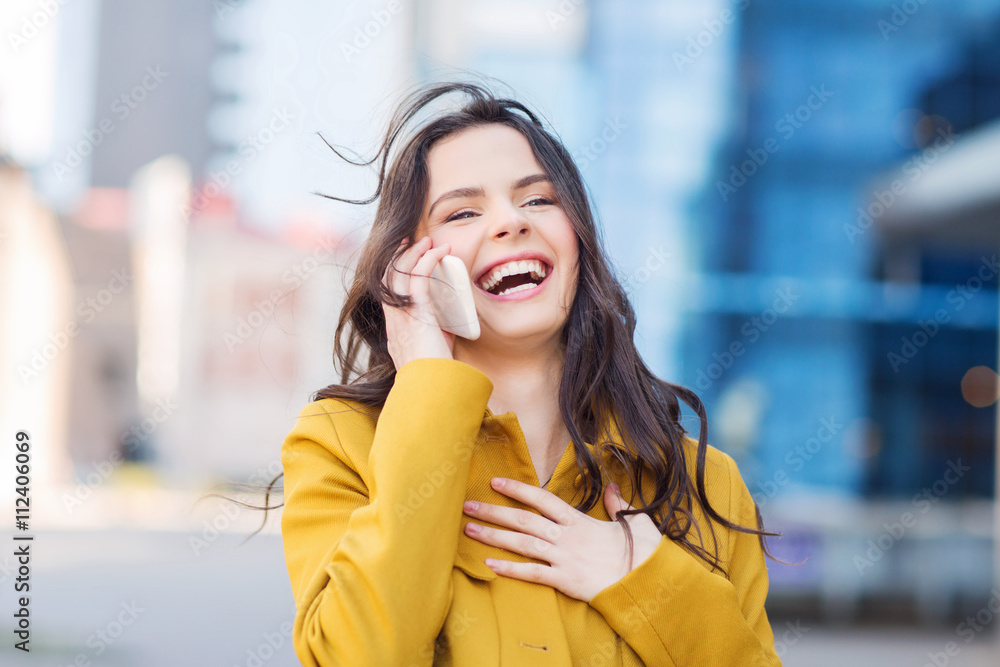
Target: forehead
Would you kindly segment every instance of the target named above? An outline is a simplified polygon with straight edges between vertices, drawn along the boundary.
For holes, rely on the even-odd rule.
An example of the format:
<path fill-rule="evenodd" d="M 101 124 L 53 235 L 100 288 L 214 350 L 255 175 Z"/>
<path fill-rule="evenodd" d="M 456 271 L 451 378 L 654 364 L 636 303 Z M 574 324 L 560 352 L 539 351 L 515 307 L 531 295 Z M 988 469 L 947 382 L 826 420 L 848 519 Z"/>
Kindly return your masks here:
<path fill-rule="evenodd" d="M 492 124 L 469 128 L 448 137 L 435 144 L 428 153 L 429 190 L 432 199 L 437 195 L 457 187 L 476 187 L 498 179 L 515 180 L 526 175 L 543 171 L 535 158 L 527 139 L 518 131 L 505 125 Z"/>

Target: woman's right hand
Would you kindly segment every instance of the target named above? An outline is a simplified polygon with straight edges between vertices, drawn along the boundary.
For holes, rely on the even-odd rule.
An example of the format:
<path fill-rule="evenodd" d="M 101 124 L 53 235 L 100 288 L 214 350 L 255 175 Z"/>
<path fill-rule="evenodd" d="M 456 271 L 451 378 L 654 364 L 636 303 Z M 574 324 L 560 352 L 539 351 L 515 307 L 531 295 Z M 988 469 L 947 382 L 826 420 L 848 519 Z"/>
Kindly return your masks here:
<path fill-rule="evenodd" d="M 391 259 L 383 278 L 384 283 L 395 293 L 411 295 L 413 302 L 407 309 L 397 308 L 382 302 L 386 325 L 388 351 L 397 371 L 409 361 L 419 358 L 442 358 L 453 359 L 455 335 L 441 330 L 430 300 L 429 276 L 441 258 L 449 253 L 450 245 L 445 244 L 434 247 L 431 238 L 426 236 L 409 247 L 395 260 L 396 270 Z M 404 239 L 400 245 L 401 249 L 408 240 Z"/>

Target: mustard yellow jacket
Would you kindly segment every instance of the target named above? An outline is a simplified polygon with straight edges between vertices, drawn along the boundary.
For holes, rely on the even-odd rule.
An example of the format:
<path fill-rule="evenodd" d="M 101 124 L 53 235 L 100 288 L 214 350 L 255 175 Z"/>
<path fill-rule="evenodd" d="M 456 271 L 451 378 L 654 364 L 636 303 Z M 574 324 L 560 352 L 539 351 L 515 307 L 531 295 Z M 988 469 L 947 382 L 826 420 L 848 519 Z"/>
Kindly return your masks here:
<path fill-rule="evenodd" d="M 757 537 L 715 526 L 722 563 L 731 573 L 730 581 L 703 560 L 664 536 L 656 551 L 615 584 L 598 593 L 588 604 L 548 587 L 495 574 L 483 561 L 488 557 L 523 562 L 542 562 L 477 541 L 464 533 L 463 502 L 470 499 L 536 511 L 492 489 L 489 479 L 498 475 L 540 485 L 514 412 L 495 416 L 486 405 L 494 386 L 487 375 L 469 364 L 451 359 L 421 358 L 403 365 L 380 413 L 350 401 L 326 399 L 307 404 L 282 445 L 285 499 L 281 522 L 284 553 L 297 608 L 292 643 L 303 666 L 516 666 L 625 665 L 721 667 L 780 664 L 765 607 L 769 576 Z M 706 491 L 715 510 L 741 525 L 756 527 L 753 501 L 732 457 L 709 446 L 706 467 Z M 573 448 L 568 446 L 547 489 L 573 506 L 583 497 Z M 686 456 L 694 475 L 696 441 L 685 438 Z M 695 504 L 694 512 L 704 535 L 709 534 L 708 519 Z M 602 520 L 611 520 L 602 501 L 588 513 Z M 615 478 L 626 501 L 631 494 L 628 478 Z M 714 553 L 710 538 L 700 543 Z"/>

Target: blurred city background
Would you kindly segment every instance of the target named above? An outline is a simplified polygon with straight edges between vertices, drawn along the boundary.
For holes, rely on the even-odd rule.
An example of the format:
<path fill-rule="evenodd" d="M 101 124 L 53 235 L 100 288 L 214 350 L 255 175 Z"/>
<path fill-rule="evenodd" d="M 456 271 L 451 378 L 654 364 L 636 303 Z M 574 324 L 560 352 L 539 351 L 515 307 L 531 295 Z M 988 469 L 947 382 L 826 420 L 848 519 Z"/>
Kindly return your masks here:
<path fill-rule="evenodd" d="M 363 200 L 375 190 L 376 172 L 340 161 L 319 136 L 367 161 L 396 102 L 413 84 L 478 74 L 492 77 L 547 120 L 572 152 L 588 183 L 610 251 L 638 312 L 637 345 L 658 376 L 693 388 L 707 404 L 710 443 L 735 457 L 769 528 L 784 535 L 767 543 L 791 567 L 770 561 L 768 612 L 785 665 L 1000 665 L 1000 551 L 996 547 L 998 284 L 1000 232 L 1000 0 L 548 1 L 456 0 L 320 2 L 251 0 L 5 0 L 0 13 L 0 423 L 5 443 L 25 429 L 32 442 L 31 656 L 12 649 L 15 560 L 7 545 L 1 550 L 3 665 L 295 665 L 289 634 L 295 611 L 281 549 L 278 510 L 245 545 L 264 514 L 204 497 L 230 481 L 264 485 L 280 472 L 279 446 L 311 392 L 338 380 L 331 362 L 334 328 L 353 260 L 375 210 L 331 201 L 316 192 Z M 0 495 L 14 516 L 14 448 L 5 446 Z"/>

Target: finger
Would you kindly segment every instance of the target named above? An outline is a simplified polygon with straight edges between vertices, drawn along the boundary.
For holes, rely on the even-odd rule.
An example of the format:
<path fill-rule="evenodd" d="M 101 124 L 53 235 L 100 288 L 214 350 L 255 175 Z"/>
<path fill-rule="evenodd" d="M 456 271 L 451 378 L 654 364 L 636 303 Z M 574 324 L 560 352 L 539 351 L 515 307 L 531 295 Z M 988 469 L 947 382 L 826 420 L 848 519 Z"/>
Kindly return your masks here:
<path fill-rule="evenodd" d="M 424 326 L 440 331 L 440 325 L 433 311 L 430 295 L 429 276 L 435 265 L 448 251 L 449 245 L 445 245 L 426 250 L 410 271 L 408 277 L 408 294 L 412 298 L 414 306 L 406 310 L 405 314 Z"/>
<path fill-rule="evenodd" d="M 553 568 L 544 564 L 532 563 L 523 563 L 504 560 L 488 559 L 486 563 L 493 571 L 499 574 L 524 581 L 546 585 L 555 588 L 556 584 Z"/>
<path fill-rule="evenodd" d="M 532 536 L 550 541 L 559 535 L 559 527 L 544 517 L 529 511 L 488 503 L 479 503 L 479 508 L 473 509 L 466 505 L 464 512 L 478 521 L 486 521 L 501 526 L 513 529 Z"/>
<path fill-rule="evenodd" d="M 408 247 L 399 254 L 389 263 L 390 281 L 391 288 L 398 293 L 409 294 L 409 274 L 419 259 L 420 253 L 425 250 L 429 242 L 429 237 L 424 237 Z"/>
<path fill-rule="evenodd" d="M 611 482 L 607 487 L 607 491 L 623 508 L 634 509 L 627 501 L 626 502 L 621 494 L 620 488 L 615 482 Z"/>
<path fill-rule="evenodd" d="M 620 493 L 620 488 L 613 482 L 606 486 L 604 494 L 604 498 L 605 506 L 611 519 L 616 520 L 618 512 L 633 509 L 624 499 Z"/>
<path fill-rule="evenodd" d="M 556 547 L 552 543 L 528 534 L 485 526 L 470 521 L 465 527 L 466 533 L 471 537 L 486 544 L 492 545 L 524 556 L 549 562 Z"/>
<path fill-rule="evenodd" d="M 430 275 L 437 264 L 450 250 L 450 244 L 446 243 L 426 251 L 412 268 L 409 285 L 410 293 L 421 302 L 429 302 L 429 289 Z"/>
<path fill-rule="evenodd" d="M 560 525 L 573 525 L 576 521 L 577 510 L 547 490 L 509 478 L 498 477 L 493 479 L 492 486 L 498 492 L 515 499 L 538 510 L 543 515 Z"/>

